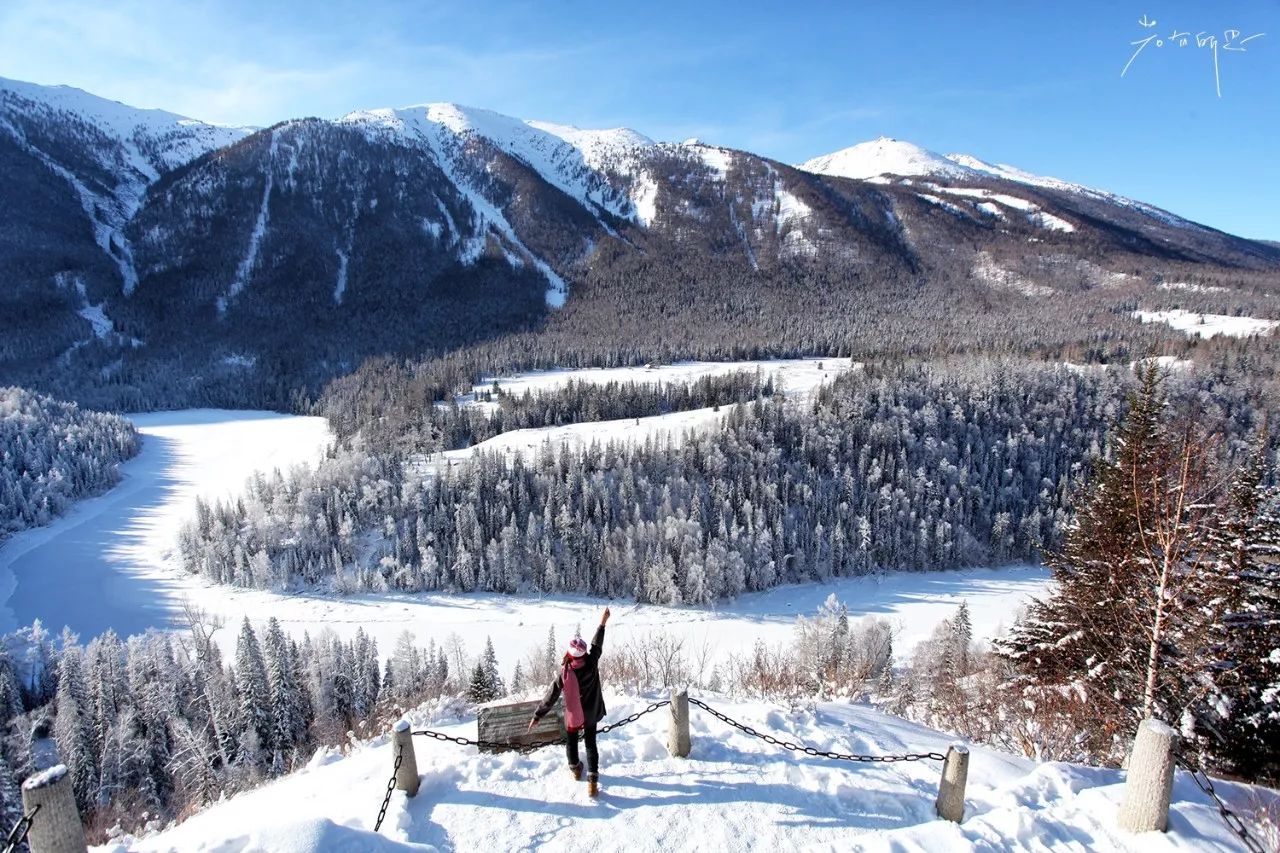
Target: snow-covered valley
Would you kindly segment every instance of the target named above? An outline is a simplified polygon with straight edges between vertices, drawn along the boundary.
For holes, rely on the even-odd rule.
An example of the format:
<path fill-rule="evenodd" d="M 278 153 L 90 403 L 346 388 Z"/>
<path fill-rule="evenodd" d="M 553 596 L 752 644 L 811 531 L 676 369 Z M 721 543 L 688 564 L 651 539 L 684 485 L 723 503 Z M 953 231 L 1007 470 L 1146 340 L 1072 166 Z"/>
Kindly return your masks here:
<path fill-rule="evenodd" d="M 7 632 L 38 619 L 51 631 L 67 626 L 86 639 L 111 628 L 123 637 L 153 628 L 182 629 L 187 602 L 228 623 L 216 637 L 228 655 L 234 654 L 235 626 L 245 615 L 258 626 L 273 616 L 294 636 L 331 630 L 345 639 L 364 629 L 387 655 L 401 633 L 409 630 L 419 643 L 443 644 L 455 635 L 473 649 L 492 637 L 505 671 L 554 629 L 561 638 L 595 618 L 599 601 L 571 596 L 450 595 L 445 593 L 332 595 L 316 591 L 280 593 L 211 584 L 182 570 L 175 551 L 179 526 L 194 515 L 195 499 L 231 498 L 253 474 L 316 462 L 332 439 L 322 419 L 249 412 L 194 410 L 133 416 L 144 439 L 141 455 L 123 465 L 124 481 L 107 495 L 84 501 L 52 525 L 24 532 L 0 547 L 0 630 Z M 713 660 L 748 649 L 759 639 L 771 644 L 788 641 L 797 615 L 811 614 L 832 593 L 849 607 L 851 616 L 882 616 L 897 628 L 896 650 L 904 656 L 964 599 L 973 609 L 975 638 L 987 639 L 1009 624 L 1021 603 L 1044 588 L 1048 573 L 1036 566 L 875 576 L 776 588 L 709 609 L 626 604 L 618 608 L 614 635 L 620 642 L 665 631 Z M 758 369 L 780 380 L 786 394 L 804 397 L 830 376 L 852 368 L 846 359 L 674 365 L 647 370 L 542 372 L 497 380 L 506 391 L 545 390 L 570 381 L 691 381 L 718 371 Z M 513 431 L 479 446 L 531 453 L 545 442 L 640 441 L 659 434 L 676 438 L 685 430 L 712 428 L 725 414 L 708 409 L 645 418 Z M 473 448 L 446 454 L 456 461 L 477 450 Z"/>

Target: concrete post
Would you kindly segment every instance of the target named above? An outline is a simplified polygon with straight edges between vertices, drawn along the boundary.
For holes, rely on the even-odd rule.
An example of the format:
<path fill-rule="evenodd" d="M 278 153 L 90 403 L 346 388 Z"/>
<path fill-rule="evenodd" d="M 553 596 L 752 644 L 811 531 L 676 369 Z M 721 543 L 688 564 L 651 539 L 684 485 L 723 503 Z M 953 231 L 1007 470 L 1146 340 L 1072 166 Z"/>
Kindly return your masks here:
<path fill-rule="evenodd" d="M 949 748 L 944 761 L 938 794 L 935 804 L 936 812 L 939 817 L 957 823 L 963 822 L 966 784 L 970 756 L 968 746 L 961 744 L 952 744 Z"/>
<path fill-rule="evenodd" d="M 399 767 L 396 771 L 396 788 L 407 793 L 409 797 L 415 796 L 419 789 L 420 781 L 409 722 L 402 719 L 393 726 L 393 750 L 398 750 L 401 756 L 401 762 Z M 393 751 L 393 762 L 397 752 Z"/>
<path fill-rule="evenodd" d="M 29 814 L 38 806 L 39 810 L 32 819 L 28 840 L 31 853 L 86 853 L 87 847 L 83 826 L 76 806 L 71 777 L 64 765 L 58 765 L 24 780 L 21 790 L 24 812 Z"/>
<path fill-rule="evenodd" d="M 1174 772 L 1173 749 L 1178 736 L 1175 730 L 1163 722 L 1148 718 L 1140 724 L 1131 753 L 1123 800 L 1118 816 L 1118 823 L 1121 828 L 1131 832 L 1166 831 Z"/>
<path fill-rule="evenodd" d="M 674 757 L 687 758 L 691 749 L 689 703 L 687 689 L 682 689 L 678 691 L 673 690 L 671 695 L 668 745 L 669 753 Z"/>

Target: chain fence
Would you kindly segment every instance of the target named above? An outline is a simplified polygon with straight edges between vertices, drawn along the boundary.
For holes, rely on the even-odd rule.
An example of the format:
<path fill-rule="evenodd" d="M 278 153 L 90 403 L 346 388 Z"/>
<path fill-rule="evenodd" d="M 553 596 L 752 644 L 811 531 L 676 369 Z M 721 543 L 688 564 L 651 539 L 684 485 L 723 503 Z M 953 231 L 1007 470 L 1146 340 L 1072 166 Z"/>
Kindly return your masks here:
<path fill-rule="evenodd" d="M 769 744 L 806 755 L 844 761 L 871 763 L 889 763 L 928 760 L 944 761 L 946 756 L 938 752 L 879 755 L 847 754 L 831 751 L 823 751 L 801 743 L 783 740 L 762 732 L 733 719 L 695 698 L 689 697 L 690 704 L 698 707 L 725 723 L 749 735 L 760 739 Z"/>
<path fill-rule="evenodd" d="M 396 755 L 394 761 L 393 770 L 386 787 L 385 795 L 378 813 L 374 831 L 378 832 L 383 821 L 395 788 L 397 775 L 403 760 L 403 747 L 397 743 Z"/>
<path fill-rule="evenodd" d="M 499 742 L 449 735 L 445 733 L 426 729 L 412 730 L 411 735 L 428 737 L 439 741 L 448 742 L 463 746 L 474 746 L 484 749 L 516 750 L 524 754 L 549 746 L 566 743 L 566 738 L 562 736 L 556 738 L 518 744 Z M 392 774 L 388 781 L 386 791 L 375 824 L 375 832 L 379 831 L 395 789 L 396 777 L 403 758 L 403 750 L 398 746 Z M 646 709 L 598 729 L 597 734 L 604 734 L 638 720 L 645 715 L 671 704 L 669 699 L 650 704 Z"/>
<path fill-rule="evenodd" d="M 13 853 L 18 850 L 25 841 L 30 831 L 35 816 L 39 811 L 41 807 L 38 803 L 31 811 L 24 814 L 9 832 L 6 837 L 3 853 Z"/>
<path fill-rule="evenodd" d="M 1176 764 L 1189 774 L 1197 786 L 1212 800 L 1225 824 L 1238 836 L 1245 847 L 1251 853 L 1269 853 L 1263 844 L 1249 833 L 1248 828 L 1242 818 L 1229 808 L 1217 793 L 1212 780 L 1201 768 L 1190 763 L 1188 759 L 1181 755 L 1175 755 Z"/>

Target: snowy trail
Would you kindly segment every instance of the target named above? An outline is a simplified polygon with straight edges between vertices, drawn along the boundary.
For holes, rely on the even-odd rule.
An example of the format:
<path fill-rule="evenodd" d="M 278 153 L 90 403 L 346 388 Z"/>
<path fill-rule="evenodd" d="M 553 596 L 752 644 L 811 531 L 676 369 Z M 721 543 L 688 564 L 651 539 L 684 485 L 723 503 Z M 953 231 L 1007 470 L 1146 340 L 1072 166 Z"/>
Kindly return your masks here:
<path fill-rule="evenodd" d="M 125 839 L 100 851 L 242 851 L 385 850 L 548 850 L 648 851 L 693 850 L 1042 851 L 1046 850 L 1233 851 L 1232 836 L 1184 773 L 1176 780 L 1169 832 L 1126 835 L 1114 826 L 1123 773 L 1054 762 L 1042 765 L 982 747 L 972 748 L 964 824 L 957 825 L 936 819 L 933 808 L 941 766 L 933 761 L 892 764 L 860 764 L 791 754 L 744 735 L 694 707 L 691 720 L 692 752 L 688 760 L 669 758 L 666 747 L 667 715 L 661 710 L 600 738 L 602 797 L 593 803 L 565 771 L 563 752 L 554 746 L 529 754 L 480 755 L 474 749 L 417 737 L 414 745 L 423 787 L 412 800 L 396 791 L 379 836 L 371 833 L 391 765 L 390 745 L 384 736 L 356 746 L 346 758 L 323 752 L 307 769 L 216 805 L 175 828 L 141 840 Z M 821 749 L 879 754 L 913 751 L 945 752 L 951 739 L 944 734 L 861 705 L 826 703 L 810 711 L 706 697 L 711 706 L 762 731 L 789 736 Z M 411 712 L 413 725 L 473 737 L 474 717 Z M 648 700 L 609 695 L 610 721 L 643 709 Z M 1240 806 L 1263 790 L 1223 782 L 1228 798 Z"/>

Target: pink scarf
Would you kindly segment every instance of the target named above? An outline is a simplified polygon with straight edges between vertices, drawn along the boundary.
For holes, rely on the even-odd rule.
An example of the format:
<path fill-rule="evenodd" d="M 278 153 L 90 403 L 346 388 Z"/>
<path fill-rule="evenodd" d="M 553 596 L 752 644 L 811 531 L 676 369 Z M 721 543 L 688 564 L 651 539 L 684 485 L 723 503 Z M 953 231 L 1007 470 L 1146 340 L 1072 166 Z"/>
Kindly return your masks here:
<path fill-rule="evenodd" d="M 582 705 L 579 685 L 575 670 L 581 668 L 586 662 L 585 658 L 578 658 L 563 666 L 562 687 L 566 717 L 566 729 L 572 733 L 585 727 L 585 715 Z"/>

